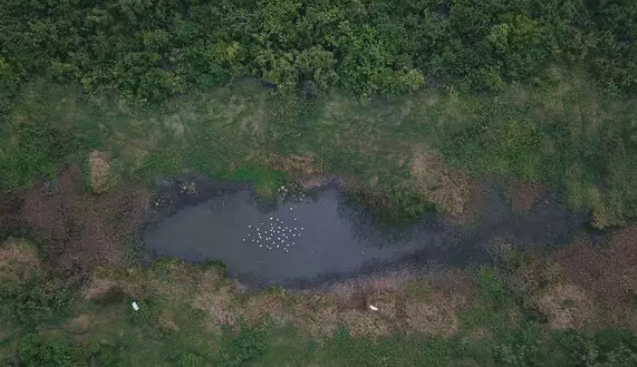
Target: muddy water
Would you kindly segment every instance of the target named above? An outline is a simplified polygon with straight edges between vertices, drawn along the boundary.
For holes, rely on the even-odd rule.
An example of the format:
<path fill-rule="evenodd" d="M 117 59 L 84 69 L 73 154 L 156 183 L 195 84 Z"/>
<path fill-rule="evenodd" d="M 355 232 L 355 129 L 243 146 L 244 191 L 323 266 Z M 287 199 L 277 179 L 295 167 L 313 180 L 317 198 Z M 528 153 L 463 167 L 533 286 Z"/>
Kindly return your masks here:
<path fill-rule="evenodd" d="M 282 194 L 277 202 L 266 207 L 254 199 L 248 185 L 207 182 L 198 182 L 196 193 L 180 193 L 179 185 L 165 183 L 164 196 L 158 203 L 158 207 L 168 208 L 160 218 L 146 228 L 144 236 L 147 250 L 150 256 L 174 257 L 189 261 L 219 260 L 226 264 L 230 275 L 255 288 L 277 283 L 290 288 L 302 288 L 325 281 L 342 279 L 382 270 L 429 266 L 437 263 L 457 265 L 488 261 L 487 245 L 496 235 L 511 239 L 513 243 L 523 246 L 552 246 L 567 241 L 572 232 L 584 227 L 586 218 L 554 205 L 546 205 L 523 214 L 510 212 L 503 198 L 496 193 L 491 194 L 487 216 L 471 226 L 451 224 L 433 215 L 409 227 L 391 229 L 377 226 L 372 215 L 356 205 L 348 204 L 336 185 L 328 185 L 312 198 L 286 194 Z"/>

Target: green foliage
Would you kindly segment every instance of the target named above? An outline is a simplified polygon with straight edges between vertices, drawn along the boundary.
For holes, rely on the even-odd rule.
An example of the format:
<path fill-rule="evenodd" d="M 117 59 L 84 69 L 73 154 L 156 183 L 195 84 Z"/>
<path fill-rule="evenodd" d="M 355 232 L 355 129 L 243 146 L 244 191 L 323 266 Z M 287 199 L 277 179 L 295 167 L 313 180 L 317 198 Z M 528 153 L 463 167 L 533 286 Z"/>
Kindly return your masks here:
<path fill-rule="evenodd" d="M 81 350 L 74 346 L 66 335 L 56 337 L 44 338 L 35 334 L 26 334 L 19 342 L 18 350 L 21 366 L 28 367 L 40 367 L 44 366 L 51 367 L 78 367 L 87 365 L 82 355 Z"/>
<path fill-rule="evenodd" d="M 251 362 L 260 358 L 268 351 L 268 344 L 265 338 L 265 333 L 257 329 L 242 327 L 236 335 L 230 330 L 226 330 L 224 334 L 225 338 L 223 348 L 218 361 L 215 365 L 221 367 L 237 367 L 248 366 Z"/>
<path fill-rule="evenodd" d="M 100 367 L 119 367 L 123 366 L 122 355 L 121 357 L 120 352 L 117 347 L 109 345 L 103 345 L 96 343 L 90 346 L 89 350 L 92 357 L 97 362 Z"/>
<path fill-rule="evenodd" d="M 0 83 L 11 93 L 20 79 L 41 73 L 56 81 L 75 81 L 90 92 L 109 90 L 135 100 L 159 100 L 194 87 L 209 87 L 225 83 L 233 77 L 250 74 L 277 85 L 281 91 L 300 91 L 313 96 L 334 87 L 343 87 L 359 95 L 406 93 L 421 88 L 426 81 L 455 81 L 464 89 L 476 91 L 499 91 L 506 82 L 526 80 L 535 82 L 544 79 L 547 64 L 559 63 L 589 68 L 602 84 L 618 91 L 634 91 L 637 84 L 635 76 L 637 46 L 631 40 L 636 31 L 637 10 L 634 2 L 627 0 L 617 2 L 545 1 L 526 0 L 517 2 L 456 0 L 444 2 L 429 0 L 396 3 L 388 0 L 369 2 L 326 0 L 315 1 L 297 0 L 258 1 L 230 0 L 215 2 L 189 0 L 178 2 L 169 0 L 124 2 L 32 1 L 26 4 L 17 0 L 7 0 L 0 5 Z"/>
<path fill-rule="evenodd" d="M 58 163 L 63 157 L 62 153 L 67 147 L 63 147 L 64 142 L 59 141 L 60 136 L 48 126 L 32 125 L 24 125 L 19 128 L 16 135 L 12 138 L 2 140 L 0 147 L 0 170 L 2 174 L 2 180 L 0 180 L 0 191 L 9 191 L 30 184 L 34 177 L 43 177 L 54 178 Z"/>
<path fill-rule="evenodd" d="M 138 304 L 139 310 L 135 311 L 129 304 L 134 300 L 128 300 L 126 307 L 126 318 L 129 324 L 147 332 L 152 335 L 157 332 L 154 326 L 157 324 L 160 312 L 159 300 L 155 297 L 151 295 L 134 301 Z"/>
<path fill-rule="evenodd" d="M 194 353 L 184 352 L 179 353 L 172 358 L 172 365 L 176 367 L 202 367 L 206 366 L 206 362 L 204 358 Z"/>
<path fill-rule="evenodd" d="M 488 305 L 495 308 L 502 308 L 506 305 L 508 298 L 506 286 L 497 276 L 494 269 L 484 266 L 479 268 L 477 275 L 477 284 L 480 292 L 480 296 L 485 305 Z"/>
<path fill-rule="evenodd" d="M 236 170 L 228 173 L 226 176 L 230 179 L 241 182 L 249 182 L 253 183 L 257 192 L 265 194 L 273 193 L 282 185 L 286 183 L 286 175 L 284 172 L 272 170 L 266 167 L 248 166 L 243 166 Z"/>
<path fill-rule="evenodd" d="M 46 274 L 36 271 L 27 279 L 19 279 L 0 283 L 0 301 L 1 318 L 7 320 L 14 322 L 25 328 L 31 328 L 63 312 L 68 306 L 72 297 L 69 291 L 58 282 L 49 278 Z"/>

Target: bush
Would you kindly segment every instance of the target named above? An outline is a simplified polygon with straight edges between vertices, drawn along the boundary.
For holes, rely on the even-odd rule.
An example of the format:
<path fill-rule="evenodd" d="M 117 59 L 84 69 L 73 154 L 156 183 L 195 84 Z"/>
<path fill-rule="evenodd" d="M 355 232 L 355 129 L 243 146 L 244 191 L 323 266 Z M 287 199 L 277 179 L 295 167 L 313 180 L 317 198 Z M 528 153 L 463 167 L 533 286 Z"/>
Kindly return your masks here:
<path fill-rule="evenodd" d="M 26 367 L 78 367 L 87 365 L 80 350 L 72 344 L 70 340 L 64 335 L 60 337 L 46 339 L 34 334 L 26 334 L 20 341 L 18 348 L 20 361 L 20 365 Z"/>
<path fill-rule="evenodd" d="M 499 279 L 493 269 L 489 267 L 483 266 L 478 270 L 477 279 L 477 283 L 482 301 L 489 306 L 496 308 L 501 308 L 505 306 L 508 300 L 506 285 Z"/>
<path fill-rule="evenodd" d="M 2 300 L 0 307 L 2 317 L 17 323 L 23 327 L 30 328 L 48 320 L 52 317 L 63 312 L 69 305 L 71 298 L 70 292 L 59 284 L 49 279 L 43 274 L 39 273 L 32 276 L 29 279 L 0 283 L 0 299 Z"/>
<path fill-rule="evenodd" d="M 251 362 L 260 358 L 264 355 L 267 350 L 267 345 L 264 333 L 256 329 L 244 327 L 242 327 L 237 335 L 229 330 L 225 330 L 225 335 L 226 339 L 221 353 L 219 362 L 215 365 L 221 367 L 239 367 L 246 366 Z"/>
<path fill-rule="evenodd" d="M 591 3 L 576 0 L 504 2 L 495 0 L 477 2 L 468 0 L 404 2 L 385 0 L 366 2 L 329 0 L 315 1 L 278 0 L 274 1 L 227 0 L 222 2 L 172 1 L 101 3 L 66 1 L 59 2 L 6 0 L 0 4 L 0 84 L 10 95 L 21 79 L 43 74 L 53 81 L 76 82 L 89 92 L 114 91 L 128 99 L 156 101 L 192 88 L 217 86 L 236 76 L 249 74 L 278 85 L 280 91 L 299 91 L 310 88 L 312 95 L 339 86 L 359 95 L 407 93 L 421 87 L 426 79 L 449 81 L 457 80 L 471 91 L 498 91 L 505 82 L 539 80 L 545 78 L 546 65 L 557 63 L 588 67 L 602 84 L 624 92 L 635 91 L 637 81 L 635 77 L 637 46 L 630 39 L 636 32 L 637 6 L 630 0 Z"/>

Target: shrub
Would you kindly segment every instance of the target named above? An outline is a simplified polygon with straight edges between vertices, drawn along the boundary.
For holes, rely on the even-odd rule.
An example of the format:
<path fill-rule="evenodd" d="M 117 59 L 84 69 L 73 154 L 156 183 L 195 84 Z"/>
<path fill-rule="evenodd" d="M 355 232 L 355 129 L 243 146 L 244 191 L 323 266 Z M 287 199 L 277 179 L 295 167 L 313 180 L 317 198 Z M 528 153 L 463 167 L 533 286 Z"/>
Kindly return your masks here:
<path fill-rule="evenodd" d="M 64 335 L 60 337 L 46 339 L 34 334 L 27 334 L 21 340 L 19 344 L 18 349 L 21 366 L 28 367 L 75 367 L 86 366 L 86 362 L 83 358 L 81 351 L 71 343 L 71 341 Z"/>
<path fill-rule="evenodd" d="M 49 279 L 42 274 L 36 274 L 25 280 L 19 280 L 0 284 L 0 293 L 2 316 L 27 328 L 33 327 L 64 311 L 70 303 L 71 297 L 70 292 L 59 284 Z"/>

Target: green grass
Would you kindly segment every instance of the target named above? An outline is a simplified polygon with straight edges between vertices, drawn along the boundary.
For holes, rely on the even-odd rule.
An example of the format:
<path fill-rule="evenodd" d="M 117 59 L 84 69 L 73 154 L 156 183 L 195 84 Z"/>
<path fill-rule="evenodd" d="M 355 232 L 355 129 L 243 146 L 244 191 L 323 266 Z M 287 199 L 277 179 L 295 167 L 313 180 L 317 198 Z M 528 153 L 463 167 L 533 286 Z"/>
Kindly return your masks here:
<path fill-rule="evenodd" d="M 108 99 L 81 99 L 74 89 L 38 84 L 27 85 L 18 98 L 0 142 L 3 190 L 10 190 L 29 184 L 35 176 L 52 176 L 61 159 L 81 160 L 90 149 L 111 151 L 113 169 L 119 175 L 131 179 L 149 180 L 158 175 L 177 175 L 184 168 L 191 168 L 212 177 L 252 181 L 266 195 L 288 178 L 272 166 L 272 158 L 290 155 L 311 155 L 325 173 L 339 175 L 364 185 L 373 182 L 372 189 L 386 193 L 396 203 L 418 191 L 409 167 L 416 149 L 438 150 L 449 167 L 468 171 L 475 177 L 498 175 L 526 181 L 540 181 L 565 192 L 572 208 L 594 211 L 594 224 L 603 227 L 621 224 L 637 215 L 637 170 L 633 164 L 637 159 L 637 128 L 633 122 L 637 113 L 637 102 L 608 97 L 576 75 L 567 75 L 543 88 L 514 85 L 498 96 L 459 95 L 452 90 L 435 90 L 400 98 L 362 103 L 346 96 L 334 95 L 315 100 L 273 94 L 250 83 L 233 85 L 206 93 L 193 92 L 158 105 L 142 107 Z"/>
<path fill-rule="evenodd" d="M 364 189 L 381 194 L 367 197 L 390 218 L 411 219 L 429 209 L 432 201 L 414 188 L 409 167 L 417 147 L 441 151 L 449 167 L 467 170 L 476 177 L 493 174 L 529 181 L 542 181 L 565 192 L 572 208 L 593 210 L 597 226 L 617 225 L 637 215 L 637 157 L 636 130 L 637 102 L 610 98 L 575 76 L 541 88 L 511 86 L 502 95 L 459 96 L 452 90 L 437 90 L 390 100 L 362 103 L 338 94 L 312 101 L 289 96 L 277 96 L 250 84 L 235 85 L 204 93 L 190 93 L 157 106 L 129 106 L 111 99 L 81 99 L 74 88 L 32 84 L 22 90 L 0 136 L 0 190 L 12 191 L 42 176 L 53 177 L 60 162 L 83 165 L 90 150 L 110 151 L 113 173 L 123 180 L 149 181 L 158 175 L 177 175 L 186 167 L 216 178 L 253 181 L 259 193 L 266 197 L 293 177 L 272 165 L 273 157 L 310 154 L 326 173 L 342 175 Z M 33 271 L 24 279 L 1 282 L 0 352 L 3 359 L 22 354 L 25 365 L 172 366 L 546 366 L 634 366 L 637 340 L 632 330 L 594 330 L 589 333 L 552 330 L 531 311 L 519 291 L 510 287 L 496 270 L 487 267 L 476 270 L 477 301 L 459 313 L 458 331 L 449 337 L 399 332 L 389 336 L 353 338 L 344 326 L 333 335 L 320 338 L 267 318 L 260 323 L 240 323 L 217 330 L 208 328 L 205 312 L 192 306 L 192 298 L 207 291 L 222 296 L 226 282 L 220 280 L 211 290 L 197 288 L 205 267 L 190 268 L 173 261 L 156 262 L 150 270 L 119 270 L 115 276 L 136 290 L 117 289 L 97 300 L 86 300 L 52 273 Z M 246 307 L 247 302 L 212 300 L 222 303 L 212 310 L 217 314 Z M 414 285 L 414 298 L 427 298 L 430 284 Z M 88 330 L 71 325 L 85 315 L 90 321 Z M 132 292 L 143 309 L 139 312 L 131 311 Z M 270 289 L 280 297 L 291 297 L 288 293 Z"/>

